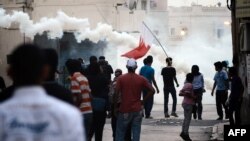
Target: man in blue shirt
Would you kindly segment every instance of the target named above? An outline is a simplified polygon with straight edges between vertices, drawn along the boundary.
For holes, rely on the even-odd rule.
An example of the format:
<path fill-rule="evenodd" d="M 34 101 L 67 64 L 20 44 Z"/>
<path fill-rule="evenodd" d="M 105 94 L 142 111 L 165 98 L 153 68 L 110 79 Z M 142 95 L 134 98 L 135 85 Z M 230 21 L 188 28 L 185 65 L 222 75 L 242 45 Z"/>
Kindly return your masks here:
<path fill-rule="evenodd" d="M 144 65 L 141 69 L 140 71 L 140 75 L 141 75 L 146 78 L 151 85 L 152 85 L 153 82 L 153 84 L 156 89 L 157 93 L 159 93 L 159 90 L 156 82 L 154 76 L 154 70 L 151 66 L 153 62 L 153 58 L 152 56 L 148 56 L 148 57 L 144 59 Z M 149 115 L 151 115 L 152 108 L 153 106 L 154 98 L 153 96 L 149 98 L 144 104 L 145 114 L 145 118 L 153 118 Z M 143 92 L 143 98 L 148 94 L 145 92 Z"/>
<path fill-rule="evenodd" d="M 215 64 L 214 62 L 215 70 L 217 71 L 214 77 L 214 83 L 213 88 L 211 94 L 213 97 L 215 86 L 216 88 L 216 102 L 217 114 L 220 116 L 216 119 L 218 120 L 222 120 L 223 119 L 223 115 L 222 106 L 224 107 L 225 111 L 225 119 L 228 119 L 228 108 L 225 103 L 228 97 L 228 92 L 227 94 L 228 86 L 228 75 L 226 71 L 222 70 L 223 67 L 221 62 L 216 62 Z"/>

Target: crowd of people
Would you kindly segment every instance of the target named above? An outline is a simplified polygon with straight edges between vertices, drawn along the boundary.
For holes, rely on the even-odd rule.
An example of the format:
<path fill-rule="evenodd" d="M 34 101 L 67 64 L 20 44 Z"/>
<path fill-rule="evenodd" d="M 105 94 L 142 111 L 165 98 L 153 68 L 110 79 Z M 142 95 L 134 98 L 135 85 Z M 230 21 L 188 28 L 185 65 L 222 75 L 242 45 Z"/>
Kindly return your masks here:
<path fill-rule="evenodd" d="M 70 88 L 66 88 L 58 84 L 55 79 L 58 65 L 58 56 L 56 50 L 49 48 L 43 49 L 33 44 L 24 44 L 15 48 L 10 56 L 8 72 L 7 73 L 13 82 L 11 86 L 6 87 L 2 77 L 0 77 L 0 140 L 18 140 L 75 141 L 91 141 L 94 135 L 96 141 L 102 141 L 104 126 L 106 122 L 106 117 L 111 118 L 111 123 L 114 141 L 140 141 L 141 126 L 143 117 L 150 119 L 153 117 L 151 113 L 154 102 L 154 94 L 160 92 L 155 77 L 155 70 L 152 66 L 153 58 L 150 54 L 143 60 L 144 66 L 140 67 L 139 74 L 135 73 L 138 66 L 136 60 L 132 58 L 128 59 L 126 66 L 128 72 L 124 73 L 119 67 L 114 72 L 110 64 L 106 61 L 104 56 L 100 56 L 98 60 L 96 56 L 90 56 L 88 66 L 81 58 L 75 59 L 68 59 L 65 64 L 69 74 Z M 222 106 L 224 108 L 225 114 L 225 119 L 229 119 L 231 125 L 240 125 L 240 109 L 242 97 L 244 89 L 242 82 L 235 67 L 228 68 L 226 62 L 214 62 L 215 69 L 214 82 L 211 94 L 216 96 L 217 120 L 222 120 L 224 117 Z M 202 120 L 202 98 L 205 88 L 203 74 L 199 72 L 199 65 L 193 65 L 190 72 L 186 76 L 183 88 L 178 93 L 179 96 L 184 96 L 182 106 L 184 110 L 184 119 L 180 136 L 185 140 L 191 140 L 189 133 L 189 126 L 192 118 Z M 164 85 L 163 89 L 164 97 L 164 115 L 166 119 L 171 116 L 178 117 L 176 112 L 177 96 L 176 88 L 179 84 L 176 75 L 176 70 L 172 65 L 174 60 L 170 57 L 166 57 L 166 67 L 162 68 L 161 73 Z M 171 94 L 173 101 L 171 113 L 168 109 L 169 94 Z M 112 81 L 112 73 L 115 75 Z M 230 88 L 230 95 L 227 93 Z"/>

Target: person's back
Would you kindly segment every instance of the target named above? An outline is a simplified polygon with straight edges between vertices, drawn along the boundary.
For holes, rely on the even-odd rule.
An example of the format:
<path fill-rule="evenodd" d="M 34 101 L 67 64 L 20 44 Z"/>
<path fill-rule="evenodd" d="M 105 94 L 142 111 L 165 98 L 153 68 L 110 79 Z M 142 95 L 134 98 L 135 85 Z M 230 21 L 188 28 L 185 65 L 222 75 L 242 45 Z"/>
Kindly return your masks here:
<path fill-rule="evenodd" d="M 176 71 L 174 67 L 170 66 L 166 66 L 168 67 L 163 68 L 161 73 L 162 77 L 163 75 L 164 87 L 170 87 L 174 86 L 174 79 L 176 75 Z"/>
<path fill-rule="evenodd" d="M 136 112 L 141 110 L 141 102 L 140 97 L 141 99 L 141 93 L 145 86 L 149 85 L 148 84 L 147 80 L 143 77 L 134 73 L 128 73 L 123 75 L 118 78 L 117 84 L 120 89 L 121 93 L 121 99 L 122 99 L 119 112 L 120 111 L 121 112 L 127 113 L 125 112 Z"/>
<path fill-rule="evenodd" d="M 171 94 L 173 100 L 172 109 L 171 115 L 177 117 L 179 116 L 176 113 L 176 107 L 177 103 L 176 90 L 174 85 L 174 81 L 176 82 L 177 88 L 179 85 L 176 76 L 176 71 L 174 67 L 172 67 L 172 59 L 171 57 L 167 57 L 166 59 L 167 67 L 163 68 L 161 72 L 161 74 L 163 78 L 164 86 L 163 91 L 164 89 L 164 110 L 165 118 L 169 118 L 170 116 L 168 112 L 168 106 L 169 98 L 169 94 Z"/>
<path fill-rule="evenodd" d="M 193 92 L 193 87 L 192 83 L 186 82 L 188 83 L 185 83 L 181 91 L 180 92 L 180 93 L 184 92 L 182 93 L 186 93 L 186 95 L 184 95 L 184 98 L 182 104 L 189 104 L 193 105 L 194 103 L 194 98 L 192 98 Z"/>
<path fill-rule="evenodd" d="M 135 71 L 137 67 L 137 62 L 133 59 L 129 59 L 126 66 L 128 70 L 128 73 L 119 77 L 117 81 L 116 88 L 116 95 L 122 94 L 121 95 L 121 101 L 119 109 L 119 113 L 117 119 L 116 137 L 115 140 L 118 141 L 124 141 L 125 134 L 130 124 L 132 129 L 131 133 L 133 133 L 133 141 L 138 141 L 140 140 L 140 136 L 142 117 L 142 108 L 145 101 L 154 94 L 155 91 L 148 81 L 143 77 L 136 74 L 135 75 Z M 145 95 L 144 100 L 140 100 L 141 96 L 141 94 L 144 89 L 148 92 L 146 97 Z"/>
<path fill-rule="evenodd" d="M 146 65 L 142 67 L 140 71 L 140 75 L 144 76 L 149 82 L 150 83 L 152 83 L 152 76 L 154 73 L 154 69 L 150 66 Z"/>
<path fill-rule="evenodd" d="M 11 140 L 34 141 L 38 140 L 43 141 L 73 141 L 82 141 L 84 140 L 82 135 L 84 131 L 80 125 L 79 127 L 80 116 L 81 118 L 79 111 L 75 108 L 57 99 L 47 95 L 43 89 L 40 87 L 27 88 L 26 87 L 20 88 L 15 91 L 13 97 L 0 105 L 0 121 L 1 119 L 0 130 L 1 140 L 11 141 Z"/>

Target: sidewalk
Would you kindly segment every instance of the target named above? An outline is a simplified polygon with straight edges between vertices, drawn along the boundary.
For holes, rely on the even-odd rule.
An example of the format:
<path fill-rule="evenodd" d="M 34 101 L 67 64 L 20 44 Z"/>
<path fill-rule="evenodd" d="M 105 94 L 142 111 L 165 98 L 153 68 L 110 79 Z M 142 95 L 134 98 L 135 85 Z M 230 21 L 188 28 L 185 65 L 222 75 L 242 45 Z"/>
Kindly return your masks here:
<path fill-rule="evenodd" d="M 183 116 L 183 110 L 180 104 L 177 107 L 177 114 L 180 116 L 177 118 L 173 117 L 167 118 L 169 119 L 164 118 L 163 109 L 163 105 L 154 105 L 152 113 L 153 119 L 143 119 L 141 133 L 141 141 L 182 141 L 182 140 L 179 135 L 181 131 L 184 114 Z M 190 131 L 190 136 L 193 141 L 206 141 L 211 140 L 211 136 L 213 132 L 213 140 L 222 139 L 223 141 L 223 128 L 222 124 L 223 124 L 228 121 L 219 121 L 215 120 L 217 117 L 216 106 L 214 105 L 203 105 L 203 120 L 192 120 L 189 131 Z M 112 135 L 112 131 L 110 121 L 110 119 L 106 119 L 106 124 L 104 128 L 103 141 L 111 141 L 113 140 Z M 169 105 L 169 108 L 171 108 L 171 105 Z"/>

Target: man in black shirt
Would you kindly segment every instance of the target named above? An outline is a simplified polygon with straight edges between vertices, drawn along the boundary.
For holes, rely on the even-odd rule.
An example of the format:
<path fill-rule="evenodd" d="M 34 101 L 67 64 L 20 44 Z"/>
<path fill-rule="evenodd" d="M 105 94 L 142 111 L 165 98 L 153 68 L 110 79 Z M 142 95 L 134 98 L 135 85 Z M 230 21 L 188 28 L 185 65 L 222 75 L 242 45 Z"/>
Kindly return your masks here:
<path fill-rule="evenodd" d="M 179 86 L 178 82 L 176 78 L 176 71 L 174 67 L 172 67 L 172 59 L 173 58 L 169 57 L 167 58 L 166 59 L 167 67 L 163 68 L 161 72 L 162 77 L 163 75 L 164 87 L 164 110 L 165 118 L 166 118 L 170 117 L 168 113 L 168 109 L 169 93 L 172 95 L 173 103 L 171 116 L 179 117 L 178 116 L 176 113 L 176 106 L 177 102 L 176 91 L 174 84 L 174 80 L 176 83 L 177 87 Z"/>

